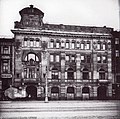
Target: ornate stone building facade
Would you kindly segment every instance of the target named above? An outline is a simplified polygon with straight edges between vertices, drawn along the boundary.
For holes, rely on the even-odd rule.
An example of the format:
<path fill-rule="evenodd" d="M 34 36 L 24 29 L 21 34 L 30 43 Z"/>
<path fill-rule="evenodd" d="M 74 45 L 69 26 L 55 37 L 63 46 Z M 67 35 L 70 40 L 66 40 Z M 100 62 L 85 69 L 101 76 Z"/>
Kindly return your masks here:
<path fill-rule="evenodd" d="M 14 35 L 15 44 L 14 53 L 14 66 L 13 64 L 14 70 L 13 81 L 12 85 L 18 89 L 21 95 L 28 96 L 28 98 L 35 98 L 44 99 L 46 91 L 48 98 L 50 99 L 106 99 L 112 97 L 112 86 L 113 82 L 112 69 L 111 44 L 112 36 L 111 32 L 114 30 L 112 28 L 102 27 L 75 26 L 71 25 L 55 24 L 44 24 L 43 21 L 44 13 L 40 10 L 30 5 L 30 7 L 25 8 L 20 11 L 21 18 L 20 22 L 15 22 L 15 28 L 11 31 Z"/>

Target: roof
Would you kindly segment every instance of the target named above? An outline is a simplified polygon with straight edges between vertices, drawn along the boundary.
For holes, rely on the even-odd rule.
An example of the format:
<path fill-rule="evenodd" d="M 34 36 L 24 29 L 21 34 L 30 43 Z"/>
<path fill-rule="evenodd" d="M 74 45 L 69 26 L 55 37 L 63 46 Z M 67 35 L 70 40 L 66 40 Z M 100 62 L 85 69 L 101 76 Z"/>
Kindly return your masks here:
<path fill-rule="evenodd" d="M 40 10 L 37 8 L 33 7 L 33 5 L 30 5 L 30 7 L 23 8 L 19 13 L 21 14 L 19 15 L 26 14 L 33 14 L 40 15 L 44 16 L 44 13 Z"/>

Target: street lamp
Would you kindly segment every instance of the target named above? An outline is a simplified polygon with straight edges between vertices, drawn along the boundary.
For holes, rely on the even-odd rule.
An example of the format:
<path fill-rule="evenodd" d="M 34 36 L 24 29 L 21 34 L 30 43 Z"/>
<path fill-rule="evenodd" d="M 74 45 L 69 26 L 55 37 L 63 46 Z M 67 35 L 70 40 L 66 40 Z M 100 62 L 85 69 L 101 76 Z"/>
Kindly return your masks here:
<path fill-rule="evenodd" d="M 48 103 L 48 86 L 47 75 L 48 71 L 47 70 L 47 65 L 45 68 L 45 73 L 43 73 L 43 76 L 45 80 L 45 103 Z M 47 51 L 46 49 L 47 45 L 45 41 L 42 43 L 43 53 L 44 56 L 42 57 L 47 60 Z M 47 62 L 48 62 L 49 61 L 47 61 Z"/>

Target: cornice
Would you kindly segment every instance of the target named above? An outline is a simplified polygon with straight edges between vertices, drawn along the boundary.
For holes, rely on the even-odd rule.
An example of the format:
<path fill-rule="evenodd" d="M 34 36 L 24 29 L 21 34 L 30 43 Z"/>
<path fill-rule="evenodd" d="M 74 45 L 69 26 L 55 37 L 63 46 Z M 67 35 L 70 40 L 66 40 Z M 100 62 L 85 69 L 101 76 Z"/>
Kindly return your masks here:
<path fill-rule="evenodd" d="M 46 30 L 48 31 L 44 30 L 31 30 L 23 29 L 25 30 L 21 29 L 15 29 L 10 31 L 12 31 L 12 33 L 17 34 L 33 35 L 37 35 L 50 36 L 66 37 L 70 37 L 81 38 L 98 38 L 111 39 L 112 38 L 112 34 L 108 34 L 98 33 L 91 33 L 77 32 L 61 32 L 57 31 L 59 32 L 55 31 L 50 31 Z"/>

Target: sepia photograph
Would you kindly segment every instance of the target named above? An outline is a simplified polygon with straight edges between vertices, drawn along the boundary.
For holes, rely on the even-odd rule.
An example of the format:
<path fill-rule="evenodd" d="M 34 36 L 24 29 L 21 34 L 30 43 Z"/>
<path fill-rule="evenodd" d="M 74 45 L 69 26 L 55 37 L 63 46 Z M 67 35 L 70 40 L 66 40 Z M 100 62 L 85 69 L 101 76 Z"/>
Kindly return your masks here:
<path fill-rule="evenodd" d="M 0 119 L 120 119 L 120 0 L 0 0 Z"/>

